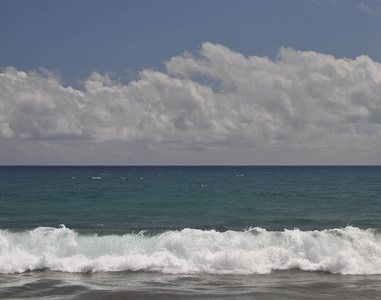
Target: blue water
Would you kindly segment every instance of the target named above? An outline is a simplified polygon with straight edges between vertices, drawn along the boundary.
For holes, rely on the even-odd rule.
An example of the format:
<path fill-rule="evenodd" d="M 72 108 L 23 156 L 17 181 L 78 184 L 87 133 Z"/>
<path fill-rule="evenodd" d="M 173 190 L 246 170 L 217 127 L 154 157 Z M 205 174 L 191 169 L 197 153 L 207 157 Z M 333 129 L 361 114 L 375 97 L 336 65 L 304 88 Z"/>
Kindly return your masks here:
<path fill-rule="evenodd" d="M 298 228 L 302 230 L 318 230 L 344 227 L 349 225 L 361 228 L 381 228 L 381 167 L 0 167 L 0 228 L 24 228 L 29 229 L 41 226 L 57 226 L 64 223 L 67 227 L 78 229 L 119 229 L 127 232 L 139 230 L 175 230 L 187 228 L 226 230 L 242 230 L 251 227 L 260 227 L 270 230 L 278 230 Z"/>
<path fill-rule="evenodd" d="M 119 299 L 123 298 L 142 299 L 236 299 L 319 299 L 323 298 L 374 299 L 381 291 L 381 166 L 345 167 L 244 167 L 238 166 L 202 167 L 0 167 L 0 299 Z"/>

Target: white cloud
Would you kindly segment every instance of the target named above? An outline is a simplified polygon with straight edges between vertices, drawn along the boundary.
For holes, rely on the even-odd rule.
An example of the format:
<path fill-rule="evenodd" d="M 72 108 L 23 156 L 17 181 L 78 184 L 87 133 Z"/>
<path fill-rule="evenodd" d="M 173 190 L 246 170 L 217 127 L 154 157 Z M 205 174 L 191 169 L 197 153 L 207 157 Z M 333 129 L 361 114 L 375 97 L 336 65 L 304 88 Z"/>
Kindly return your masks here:
<path fill-rule="evenodd" d="M 24 140 L 57 143 L 68 145 L 69 141 L 84 141 L 88 143 L 118 141 L 118 148 L 124 141 L 133 146 L 128 151 L 139 151 L 138 144 L 151 149 L 144 155 L 156 155 L 185 153 L 195 161 L 199 161 L 198 154 L 209 158 L 211 152 L 215 152 L 219 162 L 235 163 L 226 149 L 240 149 L 246 153 L 247 158 L 244 163 L 248 163 L 256 156 L 266 160 L 266 153 L 288 157 L 287 153 L 303 158 L 306 164 L 321 156 L 321 163 L 334 153 L 346 153 L 348 162 L 360 152 L 369 154 L 373 158 L 379 149 L 381 136 L 381 65 L 364 55 L 354 59 L 337 59 L 332 56 L 313 52 L 296 51 L 290 48 L 280 48 L 277 60 L 256 56 L 246 57 L 221 45 L 205 43 L 196 55 L 185 53 L 166 62 L 167 73 L 144 69 L 140 74 L 140 79 L 124 85 L 107 74 L 92 73 L 85 81 L 83 91 L 63 86 L 58 78 L 49 73 L 23 72 L 11 67 L 4 69 L 0 76 L 0 144 L 12 140 L 12 145 L 19 144 Z M 146 161 L 156 161 L 152 157 Z M 274 159 L 267 156 L 268 161 Z"/>
<path fill-rule="evenodd" d="M 222 91 L 214 97 L 219 98 L 225 109 L 223 114 L 240 132 L 244 132 L 246 137 L 259 138 L 267 138 L 267 140 L 278 141 L 284 138 L 291 142 L 314 142 L 330 137 L 348 135 L 380 135 L 380 123 L 378 118 L 381 107 L 381 65 L 364 56 L 359 57 L 355 60 L 337 59 L 331 56 L 312 52 L 302 52 L 287 48 L 280 48 L 277 61 L 261 57 L 245 57 L 222 46 L 204 43 L 199 58 L 186 56 L 176 57 L 167 63 L 169 73 L 188 78 L 195 74 L 203 75 L 221 82 Z"/>
<path fill-rule="evenodd" d="M 379 7 L 370 7 L 370 6 L 360 2 L 359 4 L 358 2 L 358 7 L 361 11 L 370 15 L 377 16 L 381 16 L 381 11 Z"/>

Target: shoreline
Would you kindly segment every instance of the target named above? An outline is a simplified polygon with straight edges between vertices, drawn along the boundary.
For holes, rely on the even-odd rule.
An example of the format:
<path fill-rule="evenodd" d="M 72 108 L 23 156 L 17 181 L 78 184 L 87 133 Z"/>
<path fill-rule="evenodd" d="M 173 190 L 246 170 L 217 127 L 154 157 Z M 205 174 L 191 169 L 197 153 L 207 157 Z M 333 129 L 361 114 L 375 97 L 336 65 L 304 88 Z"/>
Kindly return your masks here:
<path fill-rule="evenodd" d="M 68 273 L 44 270 L 17 274 L 0 274 L 0 299 L 73 299 L 77 300 L 94 299 L 182 299 L 281 299 L 320 299 L 329 297 L 335 299 L 375 299 L 381 291 L 381 275 L 343 275 L 320 272 L 314 272 L 295 270 L 277 271 L 264 275 L 217 275 L 195 274 L 178 275 L 149 272 Z"/>

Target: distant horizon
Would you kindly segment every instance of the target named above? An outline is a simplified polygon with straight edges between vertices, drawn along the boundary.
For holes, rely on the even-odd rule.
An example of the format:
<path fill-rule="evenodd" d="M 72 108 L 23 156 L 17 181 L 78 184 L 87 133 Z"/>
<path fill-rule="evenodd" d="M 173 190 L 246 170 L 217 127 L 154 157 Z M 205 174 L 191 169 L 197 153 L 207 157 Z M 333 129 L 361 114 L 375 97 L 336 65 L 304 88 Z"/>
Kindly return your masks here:
<path fill-rule="evenodd" d="M 381 167 L 381 165 L 0 165 L 0 167 Z"/>

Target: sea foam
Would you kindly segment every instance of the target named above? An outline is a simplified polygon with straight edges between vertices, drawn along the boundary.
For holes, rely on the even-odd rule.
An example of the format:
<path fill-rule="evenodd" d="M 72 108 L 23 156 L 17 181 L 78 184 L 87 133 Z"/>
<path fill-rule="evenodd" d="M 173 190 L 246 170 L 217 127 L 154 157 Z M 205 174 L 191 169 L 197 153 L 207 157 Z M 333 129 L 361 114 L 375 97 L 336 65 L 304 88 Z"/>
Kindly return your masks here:
<path fill-rule="evenodd" d="M 233 231 L 219 232 L 212 230 L 184 229 L 180 231 L 170 231 L 155 235 L 148 235 L 143 232 L 135 234 L 115 235 L 80 234 L 61 225 L 61 228 L 40 227 L 33 230 L 21 232 L 13 232 L 6 230 L 0 230 L 0 273 L 19 273 L 33 270 L 46 269 L 67 272 L 147 271 L 177 274 L 194 274 L 198 273 L 217 274 L 265 274 L 275 270 L 299 269 L 313 271 L 322 271 L 343 274 L 381 274 L 381 236 L 378 231 L 370 229 L 366 230 L 352 227 L 319 231 L 302 231 L 298 230 L 270 231 L 260 228 L 254 228 L 244 231 Z"/>

